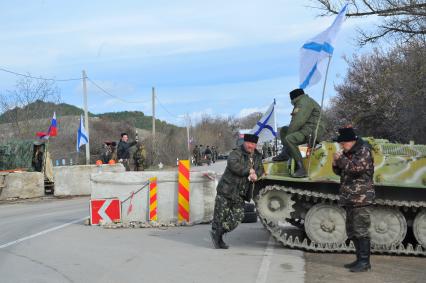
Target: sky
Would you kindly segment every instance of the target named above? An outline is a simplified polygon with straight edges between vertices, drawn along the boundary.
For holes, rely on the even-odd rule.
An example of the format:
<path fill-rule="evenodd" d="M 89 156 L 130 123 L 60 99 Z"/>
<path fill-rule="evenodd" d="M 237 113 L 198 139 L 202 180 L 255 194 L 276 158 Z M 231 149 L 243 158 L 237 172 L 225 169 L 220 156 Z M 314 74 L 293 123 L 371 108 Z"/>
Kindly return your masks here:
<path fill-rule="evenodd" d="M 156 117 L 171 123 L 184 126 L 186 113 L 194 124 L 204 115 L 241 117 L 256 111 L 265 111 L 275 98 L 277 123 L 279 127 L 289 122 L 292 107 L 287 93 L 298 86 L 299 51 L 303 43 L 328 27 L 335 17 L 318 17 L 319 11 L 310 7 L 314 2 L 307 0 L 267 0 L 199 1 L 195 0 L 161 1 L 10 1 L 0 0 L 2 8 L 0 12 L 0 68 L 31 75 L 58 79 L 81 78 L 84 69 L 89 79 L 113 96 L 107 95 L 88 81 L 88 107 L 90 112 L 99 113 L 118 111 L 142 111 L 147 115 L 151 115 L 151 89 L 155 87 L 157 97 Z M 341 57 L 366 52 L 355 45 L 356 29 L 371 26 L 375 19 L 346 19 L 337 39 L 326 88 L 325 104 L 336 94 L 333 86 L 343 81 L 348 65 Z M 62 101 L 81 107 L 83 103 L 83 92 L 82 81 L 56 82 L 60 89 Z M 0 92 L 13 89 L 18 77 L 14 75 L 0 71 Z M 304 91 L 320 103 L 323 84 L 322 82 Z"/>

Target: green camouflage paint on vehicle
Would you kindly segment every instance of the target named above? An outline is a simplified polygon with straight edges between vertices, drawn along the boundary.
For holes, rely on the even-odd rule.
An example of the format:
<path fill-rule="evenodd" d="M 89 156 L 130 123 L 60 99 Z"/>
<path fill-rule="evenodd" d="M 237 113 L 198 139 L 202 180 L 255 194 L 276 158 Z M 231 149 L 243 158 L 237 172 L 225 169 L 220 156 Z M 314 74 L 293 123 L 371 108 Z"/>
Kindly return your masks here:
<path fill-rule="evenodd" d="M 333 154 L 340 149 L 339 143 L 323 141 L 309 157 L 305 157 L 303 161 L 309 173 L 307 178 L 296 178 L 290 177 L 295 165 L 290 162 L 274 162 L 269 158 L 263 161 L 266 175 L 256 183 L 255 200 L 260 220 L 273 237 L 287 247 L 319 252 L 354 252 L 354 244 L 347 239 L 344 224 L 346 215 L 344 210 L 338 206 L 340 179 L 332 170 Z M 383 139 L 363 138 L 371 145 L 375 163 L 374 183 L 376 192 L 375 204 L 369 208 L 372 216 L 372 224 L 369 230 L 372 238 L 372 252 L 381 253 L 426 256 L 426 145 L 406 144 L 395 144 Z M 301 230 L 286 230 L 284 223 L 289 223 Z M 407 238 L 406 235 L 415 235 Z"/>

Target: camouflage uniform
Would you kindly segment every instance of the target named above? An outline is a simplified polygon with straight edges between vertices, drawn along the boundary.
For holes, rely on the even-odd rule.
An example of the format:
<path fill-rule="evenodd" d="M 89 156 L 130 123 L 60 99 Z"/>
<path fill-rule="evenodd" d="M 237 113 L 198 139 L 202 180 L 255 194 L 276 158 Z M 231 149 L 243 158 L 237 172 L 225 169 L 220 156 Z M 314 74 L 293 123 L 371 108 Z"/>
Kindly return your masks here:
<path fill-rule="evenodd" d="M 373 186 L 374 162 L 369 144 L 358 138 L 355 144 L 348 152 L 344 152 L 340 158 L 335 163 L 332 170 L 341 177 L 340 196 L 339 204 L 345 208 L 347 213 L 346 224 L 347 235 L 351 239 L 370 239 L 368 231 L 370 224 L 370 216 L 367 208 L 373 203 L 375 196 L 375 191 Z"/>
<path fill-rule="evenodd" d="M 249 187 L 254 184 L 248 180 L 249 173 L 251 168 L 255 169 L 257 177 L 259 178 L 263 175 L 264 171 L 262 163 L 262 156 L 256 149 L 252 156 L 244 149 L 244 145 L 241 146 L 233 150 L 228 157 L 227 166 L 224 173 L 221 178 L 217 187 L 217 194 L 215 204 L 212 226 L 213 231 L 219 230 L 223 233 L 229 232 L 236 228 L 242 220 L 244 216 L 244 199 L 246 198 Z"/>
<path fill-rule="evenodd" d="M 302 156 L 298 148 L 298 145 L 310 142 L 313 142 L 315 131 L 321 111 L 320 107 L 317 102 L 306 94 L 295 97 L 291 102 L 294 106 L 293 110 L 291 114 L 292 116 L 290 124 L 288 127 L 282 127 L 280 131 L 280 137 L 282 143 L 291 157 L 296 161 L 302 161 Z M 317 141 L 319 141 L 325 132 L 325 125 L 323 119 L 322 119 L 319 124 Z"/>
<path fill-rule="evenodd" d="M 198 166 L 199 164 L 199 158 L 200 154 L 198 146 L 196 145 L 194 148 L 192 153 L 193 153 L 194 162 L 195 166 Z"/>

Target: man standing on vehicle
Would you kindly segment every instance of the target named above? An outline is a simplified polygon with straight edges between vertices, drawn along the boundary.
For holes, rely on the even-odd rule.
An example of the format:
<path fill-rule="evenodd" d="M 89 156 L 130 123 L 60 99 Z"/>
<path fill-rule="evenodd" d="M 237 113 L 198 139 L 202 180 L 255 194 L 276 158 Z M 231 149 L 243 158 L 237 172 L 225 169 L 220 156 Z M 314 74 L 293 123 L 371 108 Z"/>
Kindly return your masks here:
<path fill-rule="evenodd" d="M 290 124 L 288 127 L 282 127 L 280 131 L 280 136 L 283 147 L 282 152 L 277 156 L 273 158 L 273 161 L 286 161 L 290 157 L 294 159 L 296 163 L 296 168 L 293 177 L 304 177 L 307 175 L 302 160 L 302 156 L 297 146 L 306 143 L 313 143 L 316 128 L 320 117 L 321 109 L 317 102 L 304 93 L 303 89 L 296 89 L 290 92 L 290 96 L 291 102 L 294 106 L 293 110 L 291 114 L 292 116 Z M 322 119 L 319 124 L 317 136 L 317 141 L 320 141 L 325 131 L 325 125 Z"/>
<path fill-rule="evenodd" d="M 138 141 L 137 136 L 135 141 L 130 143 L 128 143 L 128 137 L 127 133 L 122 133 L 121 135 L 121 139 L 118 145 L 117 150 L 117 157 L 119 162 L 123 164 L 123 165 L 126 169 L 126 171 L 130 171 L 129 161 L 130 157 L 130 147 L 136 145 Z"/>
<path fill-rule="evenodd" d="M 217 195 L 215 201 L 214 215 L 212 225 L 211 236 L 213 244 L 216 249 L 227 249 L 228 245 L 223 240 L 223 235 L 235 229 L 243 219 L 244 215 L 244 208 L 245 200 L 250 202 L 251 194 L 251 189 L 254 184 L 264 173 L 262 162 L 262 157 L 261 153 L 257 151 L 256 146 L 258 140 L 258 136 L 250 134 L 244 134 L 244 143 L 239 147 L 233 150 L 229 155 L 226 168 L 221 178 L 217 187 Z"/>
<path fill-rule="evenodd" d="M 346 212 L 346 230 L 348 238 L 354 242 L 357 258 L 353 263 L 347 264 L 344 266 L 352 272 L 361 272 L 371 269 L 370 260 L 370 240 L 369 229 L 371 222 L 368 207 L 372 205 L 375 197 L 375 191 L 373 186 L 374 162 L 369 144 L 356 136 L 352 127 L 339 129 L 339 134 L 337 141 L 343 150 L 335 153 L 333 163 L 333 171 L 340 176 L 340 195 L 339 204 L 345 208 Z"/>

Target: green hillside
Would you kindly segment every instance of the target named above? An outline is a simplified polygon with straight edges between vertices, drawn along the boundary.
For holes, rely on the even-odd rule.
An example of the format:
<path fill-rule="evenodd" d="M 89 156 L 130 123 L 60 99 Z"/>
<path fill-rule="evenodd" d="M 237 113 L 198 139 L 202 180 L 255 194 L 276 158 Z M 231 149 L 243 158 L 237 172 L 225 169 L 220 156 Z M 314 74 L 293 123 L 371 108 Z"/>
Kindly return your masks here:
<path fill-rule="evenodd" d="M 0 124 L 7 123 L 11 123 L 17 121 L 23 121 L 33 119 L 51 118 L 54 111 L 56 112 L 57 117 L 72 116 L 78 116 L 85 112 L 81 108 L 65 103 L 56 104 L 51 102 L 45 102 L 37 100 L 36 102 L 29 104 L 22 108 L 17 107 L 0 114 Z M 124 111 L 122 112 L 113 112 L 98 114 L 89 113 L 89 117 L 97 117 L 104 121 L 119 122 L 127 122 L 136 128 L 151 130 L 152 128 L 152 116 L 146 116 L 142 111 Z M 167 131 L 174 128 L 178 128 L 177 126 L 165 122 L 158 119 L 156 119 L 156 129 L 159 131 Z"/>

